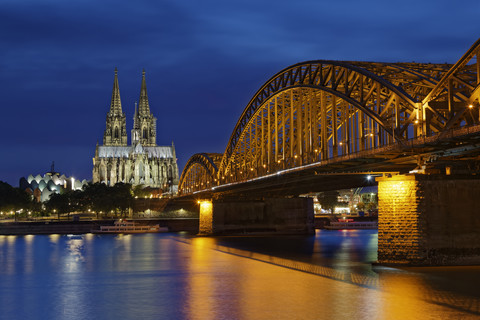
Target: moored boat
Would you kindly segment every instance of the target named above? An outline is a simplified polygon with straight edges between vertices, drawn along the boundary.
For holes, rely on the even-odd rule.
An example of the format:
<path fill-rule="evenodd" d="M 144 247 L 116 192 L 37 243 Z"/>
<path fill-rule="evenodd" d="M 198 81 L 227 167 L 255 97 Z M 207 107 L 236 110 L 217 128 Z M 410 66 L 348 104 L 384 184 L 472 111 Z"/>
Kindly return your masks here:
<path fill-rule="evenodd" d="M 376 221 L 355 221 L 352 219 L 338 219 L 338 221 L 331 221 L 330 224 L 325 226 L 325 229 L 335 230 L 350 229 L 377 229 L 378 227 L 378 222 Z"/>
<path fill-rule="evenodd" d="M 110 226 L 100 226 L 100 229 L 91 230 L 91 233 L 110 234 L 133 233 L 150 233 L 169 232 L 168 227 L 160 227 L 158 224 L 154 225 L 137 224 L 137 223 L 133 221 L 129 221 L 120 219 L 120 220 L 115 221 L 113 226 L 109 225 Z"/>

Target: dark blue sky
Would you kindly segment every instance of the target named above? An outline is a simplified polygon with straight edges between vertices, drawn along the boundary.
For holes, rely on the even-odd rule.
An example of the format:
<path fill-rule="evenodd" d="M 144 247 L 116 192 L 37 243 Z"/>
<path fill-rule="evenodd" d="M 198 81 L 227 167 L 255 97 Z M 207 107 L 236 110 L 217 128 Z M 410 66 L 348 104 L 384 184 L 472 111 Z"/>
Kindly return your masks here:
<path fill-rule="evenodd" d="M 96 141 L 102 142 L 106 114 L 109 107 L 115 66 L 118 70 L 122 107 L 127 116 L 127 131 L 131 129 L 135 102 L 139 96 L 142 68 L 146 69 L 147 85 L 151 110 L 157 118 L 157 143 L 163 146 L 175 141 L 180 171 L 192 154 L 199 152 L 223 152 L 239 115 L 259 87 L 275 73 L 288 66 L 305 60 L 324 59 L 395 62 L 413 61 L 454 63 L 480 36 L 480 1 L 431 0 L 427 1 L 317 1 L 270 1 L 248 0 L 236 1 L 88 0 L 76 1 L 54 0 L 2 0 L 0 4 L 0 100 L 2 107 L 0 130 L 0 179 L 16 186 L 20 177 L 48 171 L 53 160 L 58 171 L 83 179 L 90 179 Z"/>

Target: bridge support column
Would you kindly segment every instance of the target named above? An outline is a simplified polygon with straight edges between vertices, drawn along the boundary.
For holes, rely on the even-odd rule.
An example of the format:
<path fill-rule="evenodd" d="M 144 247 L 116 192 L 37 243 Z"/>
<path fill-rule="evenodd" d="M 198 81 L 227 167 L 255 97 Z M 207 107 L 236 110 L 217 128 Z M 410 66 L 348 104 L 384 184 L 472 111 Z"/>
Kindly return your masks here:
<path fill-rule="evenodd" d="M 203 235 L 224 234 L 237 234 L 258 232 L 277 233 L 300 234 L 314 234 L 314 227 L 313 200 L 310 198 L 271 198 L 262 200 L 225 200 L 205 201 L 200 202 L 200 224 L 199 234 Z"/>
<path fill-rule="evenodd" d="M 211 200 L 203 200 L 199 202 L 200 206 L 199 221 L 199 234 L 204 235 L 208 235 L 213 233 L 213 204 Z"/>
<path fill-rule="evenodd" d="M 434 175 L 399 175 L 391 177 L 377 177 L 378 185 L 379 212 L 378 251 L 378 263 L 383 264 L 428 265 L 455 265 L 476 264 L 480 263 L 480 180 L 474 176 L 461 177 Z"/>

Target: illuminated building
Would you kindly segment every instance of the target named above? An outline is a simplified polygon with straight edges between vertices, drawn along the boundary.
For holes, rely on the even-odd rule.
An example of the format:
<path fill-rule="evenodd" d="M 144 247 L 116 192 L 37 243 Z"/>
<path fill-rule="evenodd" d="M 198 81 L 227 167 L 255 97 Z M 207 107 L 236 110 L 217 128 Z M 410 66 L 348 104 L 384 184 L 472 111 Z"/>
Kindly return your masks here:
<path fill-rule="evenodd" d="M 175 193 L 178 187 L 178 169 L 174 144 L 170 146 L 156 146 L 156 119 L 150 111 L 145 78 L 145 73 L 143 71 L 139 102 L 135 106 L 133 129 L 131 131 L 131 146 L 127 141 L 126 118 L 122 110 L 117 73 L 116 68 L 110 109 L 107 115 L 102 147 L 97 144 L 93 161 L 93 183 L 100 182 L 113 186 L 118 182 L 129 183 L 133 185 L 142 185 L 154 188 L 160 188 L 164 191 Z"/>
<path fill-rule="evenodd" d="M 51 195 L 55 193 L 61 193 L 65 190 L 80 190 L 87 184 L 86 180 L 79 181 L 73 177 L 69 177 L 54 171 L 54 165 L 52 164 L 51 171 L 44 174 L 43 176 L 38 173 L 35 177 L 31 174 L 26 178 L 22 177 L 19 182 L 19 187 L 24 190 L 29 194 L 32 195 L 37 202 L 41 202 L 48 201 Z"/>

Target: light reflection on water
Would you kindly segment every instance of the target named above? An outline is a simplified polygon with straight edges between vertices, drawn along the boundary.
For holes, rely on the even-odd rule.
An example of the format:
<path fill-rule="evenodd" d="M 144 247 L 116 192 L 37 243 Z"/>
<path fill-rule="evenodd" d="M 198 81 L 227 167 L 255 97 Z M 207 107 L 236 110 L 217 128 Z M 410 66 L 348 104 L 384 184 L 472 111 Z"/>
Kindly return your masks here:
<path fill-rule="evenodd" d="M 271 319 L 448 319 L 455 318 L 472 319 L 480 317 L 480 267 L 407 268 L 403 269 L 370 266 L 376 259 L 377 232 L 369 230 L 346 231 L 320 231 L 312 237 L 192 237 L 164 234 L 124 235 L 100 235 L 0 236 L 0 319 Z"/>

